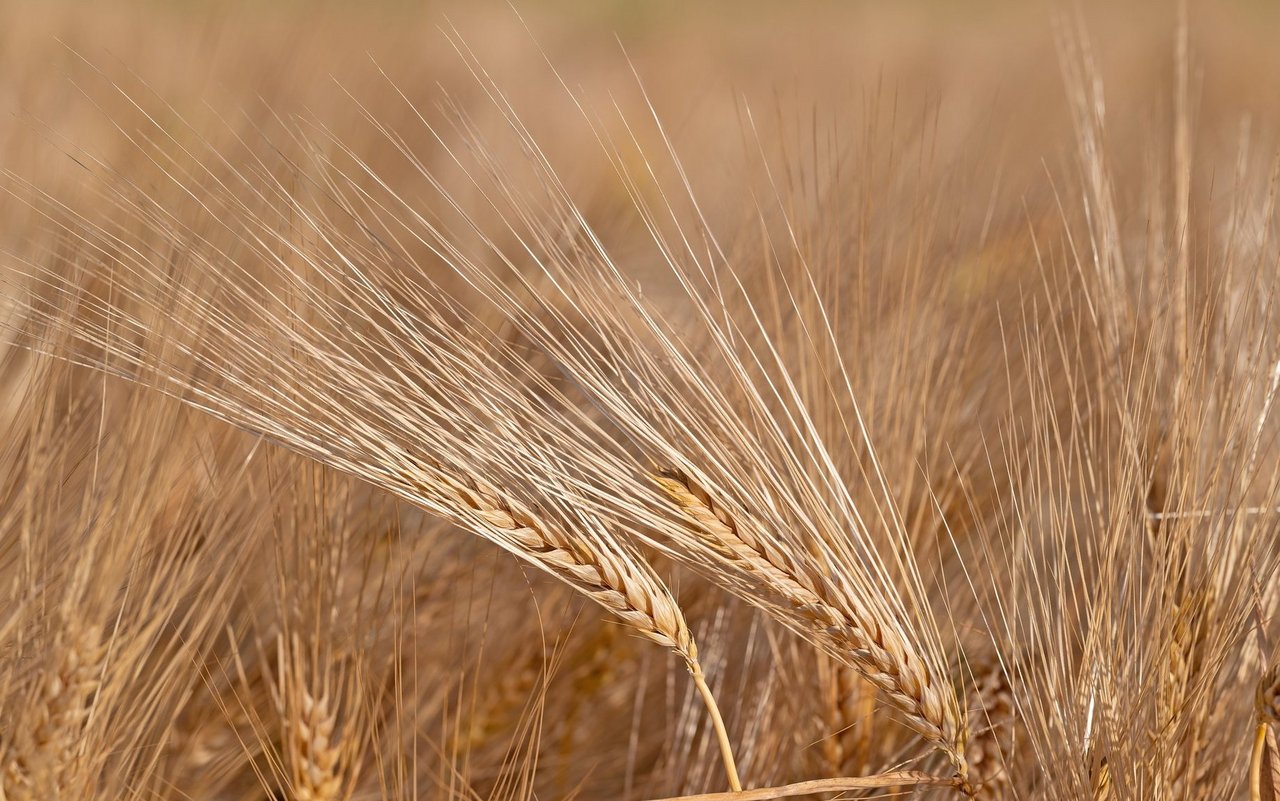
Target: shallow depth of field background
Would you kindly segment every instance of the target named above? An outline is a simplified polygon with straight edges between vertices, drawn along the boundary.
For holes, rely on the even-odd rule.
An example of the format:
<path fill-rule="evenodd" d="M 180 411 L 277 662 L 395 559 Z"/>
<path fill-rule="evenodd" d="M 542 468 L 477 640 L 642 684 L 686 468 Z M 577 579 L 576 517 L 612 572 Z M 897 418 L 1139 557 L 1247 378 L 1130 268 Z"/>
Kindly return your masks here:
<path fill-rule="evenodd" d="M 429 214 L 456 215 L 388 145 L 384 130 L 396 131 L 476 220 L 489 213 L 464 170 L 422 123 L 430 123 L 464 159 L 483 151 L 511 169 L 510 186 L 535 198 L 539 189 L 475 68 L 502 90 L 619 264 L 661 308 L 681 300 L 601 143 L 637 139 L 618 153 L 626 168 L 653 179 L 635 189 L 654 198 L 688 178 L 699 208 L 676 200 L 675 215 L 718 230 L 745 271 L 784 260 L 759 244 L 783 239 L 782 216 L 804 223 L 796 237 L 817 252 L 870 252 L 885 319 L 866 330 L 854 380 L 911 518 L 932 548 L 945 540 L 933 517 L 945 518 L 957 552 L 971 556 L 998 539 L 1005 503 L 1019 491 L 1035 519 L 1037 482 L 949 481 L 950 459 L 979 466 L 999 437 L 1061 412 L 1090 390 L 1056 384 L 1071 357 L 1053 362 L 1025 420 L 1000 380 L 1028 354 L 1005 344 L 1089 319 L 1055 290 L 1076 280 L 1086 218 L 1079 145 L 1057 31 L 1087 30 L 1105 95 L 1107 163 L 1129 255 L 1170 242 L 1171 217 L 1143 216 L 1169 206 L 1175 126 L 1178 12 L 1175 2 L 678 2 L 674 0 L 539 2 L 284 2 L 0 0 L 0 250 L 9 264 L 75 272 L 77 219 L 129 226 L 120 198 L 147 195 L 189 226 L 190 240 L 211 229 L 201 184 L 220 171 L 267 171 L 286 183 L 307 173 L 307 154 L 370 166 L 383 186 Z M 180 528 L 204 547 L 204 531 L 235 531 L 244 588 L 207 589 L 227 610 L 198 626 L 199 669 L 175 678 L 140 735 L 120 784 L 138 797 L 263 800 L 279 780 L 281 737 L 268 713 L 271 678 L 283 670 L 266 651 L 291 613 L 282 564 L 324 583 L 313 561 L 280 545 L 280 532 L 350 529 L 350 559 L 335 568 L 360 615 L 311 633 L 344 664 L 381 728 L 369 736 L 356 798 L 640 798 L 722 788 L 714 748 L 680 666 L 559 585 L 480 542 L 347 478 L 135 389 L 35 357 L 0 337 L 0 438 L 58 442 L 34 422 L 33 387 L 61 387 L 43 399 L 53 410 L 73 396 L 94 408 L 48 473 L 32 478 L 15 450 L 3 500 L 16 510 L 23 490 L 46 494 L 67 531 L 87 530 L 104 520 L 76 506 L 102 474 L 121 495 L 142 494 L 129 475 L 161 464 L 144 510 L 156 530 L 189 513 L 203 522 Z M 1188 0 L 1194 284 L 1212 296 L 1219 242 L 1237 242 L 1241 207 L 1265 197 L 1280 127 L 1280 4 L 1251 0 Z M 797 638 L 665 557 L 654 557 L 698 627 L 745 773 L 757 784 L 886 769 L 886 763 L 831 765 L 822 671 Z M 954 400 L 956 449 L 894 450 L 898 402 L 912 384 L 913 352 L 964 330 Z M 1131 276 L 1140 320 L 1161 298 L 1164 250 Z M 473 291 L 447 272 L 423 245 L 408 242 L 406 270 L 422 269 L 467 303 Z M 948 645 L 982 639 L 973 608 L 941 601 Z M 1258 217 L 1258 254 L 1232 255 L 1239 275 L 1270 258 L 1269 220 Z M 290 498 L 356 498 L 350 518 L 289 502 Z M 52 587 L 67 577 L 57 542 L 36 557 Z M 0 547 L 0 573 L 12 580 L 28 553 L 14 540 Z M 931 590 L 959 574 L 943 557 L 923 568 Z M 150 438 L 137 410 L 191 436 Z M 1138 398 L 1158 409 L 1165 388 L 1143 373 Z M 366 663 L 343 650 L 367 631 L 378 632 Z M 924 469 L 954 493 L 938 503 L 916 479 Z M 1027 454 L 1028 474 L 1055 458 L 1039 439 Z M 898 726 L 883 752 L 920 756 Z M 191 192 L 173 191 L 174 169 L 194 162 L 211 172 L 177 177 Z M 890 289 L 898 273 L 911 277 L 899 310 Z M 18 532 L 17 516 L 0 505 L 0 531 Z M 391 588 L 367 592 L 358 578 L 377 574 Z M 4 687 L 37 686 L 18 668 Z M 683 176 L 664 152 L 663 133 L 681 160 Z M 0 296 L 2 324 L 18 308 Z M 1152 448 L 1167 431 L 1151 423 Z M 847 196 L 849 210 L 824 205 Z"/>

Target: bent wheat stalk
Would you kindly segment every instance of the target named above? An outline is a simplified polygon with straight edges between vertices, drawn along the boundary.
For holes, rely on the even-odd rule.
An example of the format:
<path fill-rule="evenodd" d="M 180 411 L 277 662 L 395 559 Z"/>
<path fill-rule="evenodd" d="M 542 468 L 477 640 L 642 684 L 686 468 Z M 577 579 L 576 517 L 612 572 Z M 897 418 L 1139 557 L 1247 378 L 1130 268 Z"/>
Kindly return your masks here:
<path fill-rule="evenodd" d="M 813 795 L 826 792 L 841 792 L 903 786 L 941 786 L 956 785 L 956 779 L 939 777 L 917 771 L 899 771 L 865 777 L 810 780 L 781 786 L 726 793 L 710 793 L 667 798 L 659 801 L 768 801 L 772 799 Z"/>
<path fill-rule="evenodd" d="M 1259 801 L 1262 797 L 1262 781 L 1263 765 L 1267 744 L 1267 737 L 1270 726 L 1280 720 L 1280 666 L 1273 666 L 1260 680 L 1256 691 L 1255 706 L 1257 719 L 1251 755 L 1249 779 L 1250 797 L 1251 801 Z"/>

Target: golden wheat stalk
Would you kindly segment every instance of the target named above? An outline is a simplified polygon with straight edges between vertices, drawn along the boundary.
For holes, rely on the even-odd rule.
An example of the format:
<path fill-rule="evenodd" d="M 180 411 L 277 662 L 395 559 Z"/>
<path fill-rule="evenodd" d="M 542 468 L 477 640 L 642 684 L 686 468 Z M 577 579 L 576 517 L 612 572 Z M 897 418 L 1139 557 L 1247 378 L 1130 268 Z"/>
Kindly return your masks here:
<path fill-rule="evenodd" d="M 1249 777 L 1250 801 L 1260 801 L 1262 794 L 1268 737 L 1271 727 L 1280 720 L 1280 664 L 1274 666 L 1263 675 L 1256 686 L 1255 699 L 1256 727 L 1252 744 Z"/>
<path fill-rule="evenodd" d="M 708 793 L 660 799 L 654 801 L 769 801 L 773 799 L 815 795 L 823 793 L 842 793 L 862 790 L 898 787 L 957 786 L 956 779 L 943 778 L 916 771 L 897 771 L 864 777 L 819 779 L 799 782 L 793 784 L 728 793 Z"/>

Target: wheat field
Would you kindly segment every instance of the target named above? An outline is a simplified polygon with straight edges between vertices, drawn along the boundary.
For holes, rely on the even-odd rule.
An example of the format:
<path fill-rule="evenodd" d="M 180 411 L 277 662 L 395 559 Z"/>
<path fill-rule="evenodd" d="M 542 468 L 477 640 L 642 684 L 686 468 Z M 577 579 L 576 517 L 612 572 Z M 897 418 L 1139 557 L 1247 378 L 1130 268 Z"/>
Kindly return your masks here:
<path fill-rule="evenodd" d="M 1271 801 L 1280 790 L 1280 226 L 1280 9 L 1247 0 L 1105 3 L 572 0 L 431 3 L 216 0 L 2 0 L 0 21 L 0 801 L 534 801 L 745 801 L 854 798 Z"/>

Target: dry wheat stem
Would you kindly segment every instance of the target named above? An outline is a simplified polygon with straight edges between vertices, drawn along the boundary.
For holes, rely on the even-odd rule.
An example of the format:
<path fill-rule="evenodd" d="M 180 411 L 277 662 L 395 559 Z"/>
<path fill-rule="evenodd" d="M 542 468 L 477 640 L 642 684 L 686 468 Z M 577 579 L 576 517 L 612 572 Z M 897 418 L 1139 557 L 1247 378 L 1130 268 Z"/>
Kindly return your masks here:
<path fill-rule="evenodd" d="M 1249 775 L 1250 801 L 1260 801 L 1262 773 L 1269 727 L 1280 720 L 1280 665 L 1275 665 L 1258 682 L 1255 698 L 1256 726 L 1252 745 Z"/>
<path fill-rule="evenodd" d="M 949 777 L 939 777 L 927 773 L 912 771 L 899 771 L 864 777 L 818 779 L 774 787 L 723 793 L 709 793 L 659 799 L 653 801 L 768 801 L 772 799 L 812 795 L 816 794 L 902 786 L 958 786 L 957 780 Z"/>
<path fill-rule="evenodd" d="M 956 769 L 958 778 L 968 793 L 968 767 L 964 753 L 966 729 L 955 707 L 954 698 L 937 685 L 925 664 L 908 643 L 868 614 L 844 613 L 778 566 L 745 539 L 732 516 L 682 472 L 666 470 L 652 478 L 689 520 L 716 538 L 729 557 L 784 595 L 797 610 L 811 617 L 840 647 L 840 656 L 845 659 L 907 716 L 906 723 L 946 753 Z"/>
<path fill-rule="evenodd" d="M 1261 787 L 1262 765 L 1265 754 L 1267 736 L 1268 722 L 1259 722 L 1256 727 L 1251 752 L 1249 775 L 1250 801 L 1261 801 Z"/>

